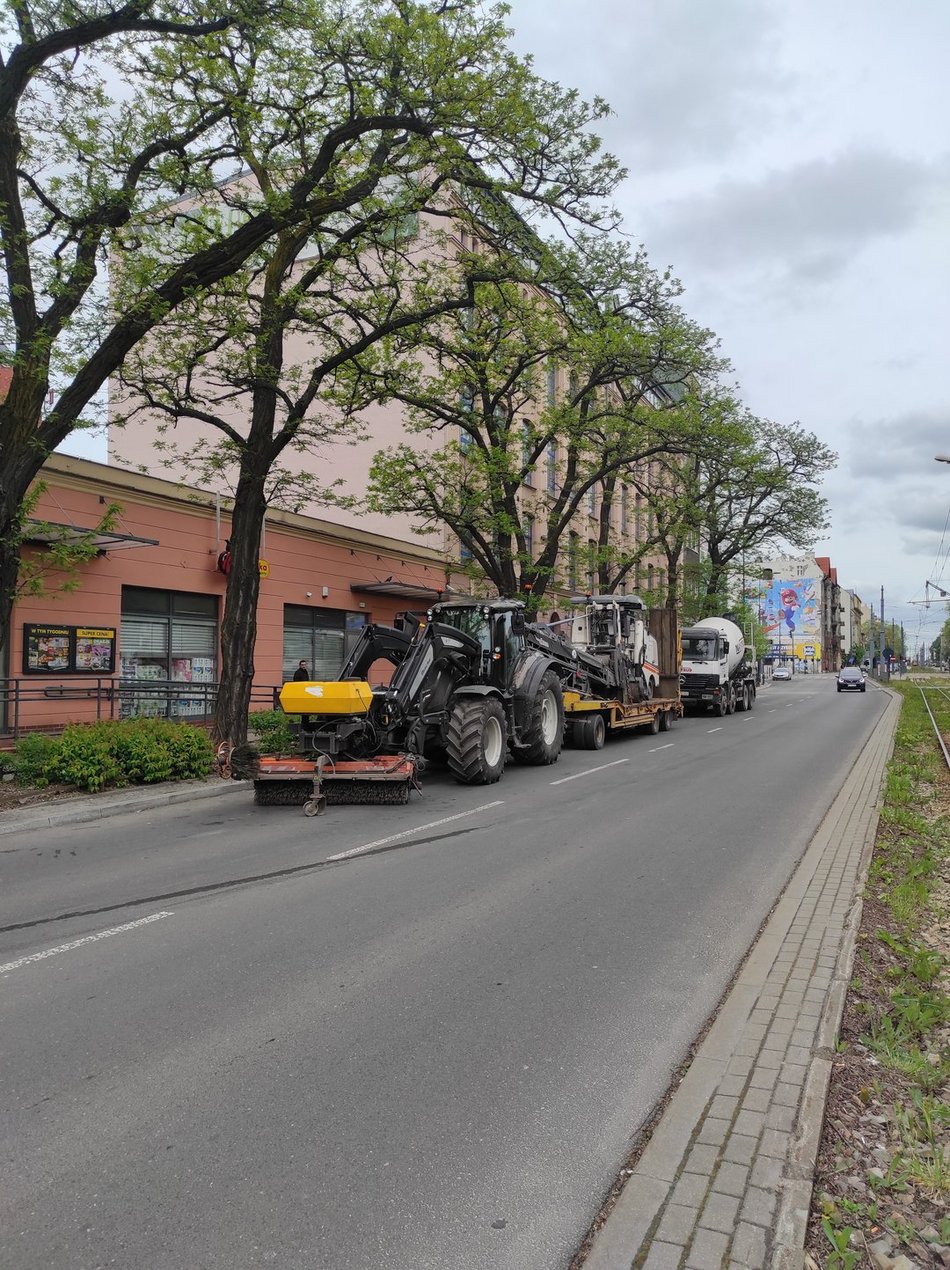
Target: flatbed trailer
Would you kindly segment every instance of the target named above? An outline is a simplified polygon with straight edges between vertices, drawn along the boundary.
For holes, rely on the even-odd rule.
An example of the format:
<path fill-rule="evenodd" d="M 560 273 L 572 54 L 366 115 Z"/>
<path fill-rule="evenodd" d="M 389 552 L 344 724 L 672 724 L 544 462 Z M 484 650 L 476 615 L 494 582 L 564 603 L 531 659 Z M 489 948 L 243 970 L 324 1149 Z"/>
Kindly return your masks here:
<path fill-rule="evenodd" d="M 574 748 L 597 750 L 602 748 L 608 735 L 632 729 L 642 729 L 652 735 L 668 731 L 676 720 L 683 717 L 683 704 L 678 698 L 658 698 L 631 704 L 585 697 L 578 693 L 570 691 L 564 693 L 565 722 L 569 724 L 570 739 Z"/>

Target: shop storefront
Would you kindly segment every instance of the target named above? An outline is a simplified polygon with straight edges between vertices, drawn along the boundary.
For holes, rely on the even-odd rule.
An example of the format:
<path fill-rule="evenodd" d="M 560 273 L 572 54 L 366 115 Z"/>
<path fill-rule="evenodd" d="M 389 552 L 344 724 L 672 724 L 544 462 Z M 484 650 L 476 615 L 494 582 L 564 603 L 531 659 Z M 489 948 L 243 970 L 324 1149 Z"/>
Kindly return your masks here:
<path fill-rule="evenodd" d="M 141 692 L 122 689 L 120 714 L 124 717 L 147 716 L 193 719 L 207 717 L 212 703 L 210 689 L 217 679 L 218 625 L 219 596 L 124 586 L 121 593 L 120 664 L 121 679 L 143 685 Z"/>

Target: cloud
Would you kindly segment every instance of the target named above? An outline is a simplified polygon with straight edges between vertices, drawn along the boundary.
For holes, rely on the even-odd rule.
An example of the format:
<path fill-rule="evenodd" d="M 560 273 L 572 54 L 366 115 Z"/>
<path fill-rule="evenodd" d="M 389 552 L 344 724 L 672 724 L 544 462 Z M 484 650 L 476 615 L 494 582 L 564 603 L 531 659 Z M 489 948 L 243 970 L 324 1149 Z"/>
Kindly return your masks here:
<path fill-rule="evenodd" d="M 769 173 L 757 180 L 720 182 L 708 195 L 665 203 L 652 211 L 646 241 L 662 243 L 666 255 L 691 261 L 705 271 L 777 269 L 803 281 L 828 280 L 838 274 L 869 242 L 905 232 L 919 220 L 933 192 L 947 182 L 947 166 L 923 163 L 883 151 L 852 148 L 832 158 L 816 158 Z"/>
<path fill-rule="evenodd" d="M 533 52 L 540 68 L 563 63 L 571 82 L 589 96 L 595 92 L 609 101 L 615 116 L 602 130 L 608 143 L 635 174 L 679 167 L 698 159 L 705 163 L 723 158 L 747 138 L 758 137 L 775 103 L 793 79 L 778 69 L 777 49 L 783 16 L 758 0 L 651 0 L 631 5 L 630 0 L 599 0 L 588 17 L 606 37 L 573 41 L 570 34 L 579 18 L 576 0 L 514 0 L 513 11 L 517 46 Z"/>
<path fill-rule="evenodd" d="M 905 478 L 918 483 L 925 489 L 940 490 L 950 502 L 950 467 L 933 462 L 937 453 L 950 454 L 950 411 L 911 410 L 900 414 L 871 421 L 856 420 L 850 425 L 843 451 L 843 464 L 850 478 L 857 481 L 878 481 L 890 485 Z"/>

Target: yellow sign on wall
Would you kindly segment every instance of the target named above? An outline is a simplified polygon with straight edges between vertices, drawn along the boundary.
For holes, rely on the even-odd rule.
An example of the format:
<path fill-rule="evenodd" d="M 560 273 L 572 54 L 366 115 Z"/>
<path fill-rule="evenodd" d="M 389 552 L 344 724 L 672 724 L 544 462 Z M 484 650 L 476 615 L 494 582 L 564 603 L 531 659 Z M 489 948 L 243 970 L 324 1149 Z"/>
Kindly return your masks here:
<path fill-rule="evenodd" d="M 259 575 L 261 578 L 265 578 L 269 577 L 270 571 L 270 567 L 269 562 L 265 559 L 259 559 L 258 563 Z"/>

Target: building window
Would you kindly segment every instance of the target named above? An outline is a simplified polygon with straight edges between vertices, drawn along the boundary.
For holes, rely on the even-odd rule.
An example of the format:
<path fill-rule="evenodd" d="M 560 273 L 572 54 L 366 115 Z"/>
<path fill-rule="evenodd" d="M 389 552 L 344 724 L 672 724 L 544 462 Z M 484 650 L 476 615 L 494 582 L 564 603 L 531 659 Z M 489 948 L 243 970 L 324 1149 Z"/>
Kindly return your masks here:
<path fill-rule="evenodd" d="M 568 584 L 569 588 L 576 591 L 578 584 L 579 556 L 579 535 L 572 531 L 569 537 L 568 564 Z"/>
<path fill-rule="evenodd" d="M 592 485 L 587 494 L 587 506 L 588 514 L 592 517 L 596 516 L 597 506 L 596 487 Z"/>
<path fill-rule="evenodd" d="M 557 375 L 557 370 L 554 363 L 549 363 L 547 368 L 546 377 L 546 385 L 547 405 L 552 408 L 556 403 Z"/>
<path fill-rule="evenodd" d="M 218 627 L 218 596 L 193 593 L 180 593 L 146 588 L 123 586 L 121 596 L 120 675 L 123 680 L 155 684 L 155 691 L 122 692 L 120 714 L 125 717 L 140 716 L 187 718 L 207 718 L 214 705 L 213 689 L 208 687 L 189 688 L 185 685 L 214 685 L 217 675 Z"/>
<path fill-rule="evenodd" d="M 521 466 L 525 469 L 524 484 L 530 488 L 533 484 L 533 470 L 529 465 L 531 461 L 531 457 L 533 448 L 531 431 L 530 427 L 527 423 L 523 425 L 521 455 Z"/>
<path fill-rule="evenodd" d="M 594 591 L 596 582 L 597 550 L 597 544 L 595 540 L 588 540 L 587 549 L 587 587 L 590 592 Z"/>
<path fill-rule="evenodd" d="M 621 485 L 620 527 L 621 531 L 624 535 L 628 532 L 629 524 L 629 492 L 627 484 Z"/>
<path fill-rule="evenodd" d="M 557 450 L 555 442 L 551 442 L 547 447 L 546 454 L 547 476 L 547 491 L 552 494 L 556 492 L 557 479 Z"/>
<path fill-rule="evenodd" d="M 364 614 L 294 605 L 285 605 L 283 639 L 283 681 L 291 679 L 300 661 L 305 661 L 314 680 L 334 680 L 338 678 L 345 658 L 366 619 Z"/>
<path fill-rule="evenodd" d="M 534 549 L 534 518 L 530 516 L 525 518 L 524 527 L 525 547 L 526 555 L 533 561 Z"/>

